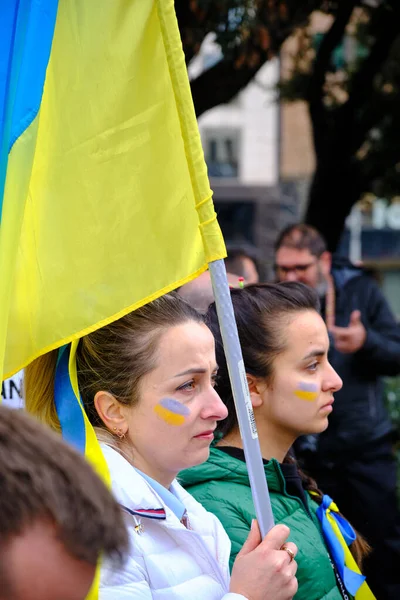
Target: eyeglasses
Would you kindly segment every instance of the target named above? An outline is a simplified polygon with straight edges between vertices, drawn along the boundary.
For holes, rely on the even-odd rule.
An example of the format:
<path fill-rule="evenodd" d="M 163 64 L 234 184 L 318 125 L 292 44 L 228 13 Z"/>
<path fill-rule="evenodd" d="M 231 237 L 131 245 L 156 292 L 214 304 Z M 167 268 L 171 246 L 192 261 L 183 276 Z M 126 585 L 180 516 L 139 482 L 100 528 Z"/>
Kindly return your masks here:
<path fill-rule="evenodd" d="M 275 272 L 284 275 L 286 275 L 291 272 L 296 272 L 294 273 L 300 274 L 305 273 L 311 266 L 315 265 L 317 261 L 315 260 L 311 262 L 306 264 L 299 264 L 290 266 L 286 266 L 275 264 L 274 269 L 275 267 Z"/>

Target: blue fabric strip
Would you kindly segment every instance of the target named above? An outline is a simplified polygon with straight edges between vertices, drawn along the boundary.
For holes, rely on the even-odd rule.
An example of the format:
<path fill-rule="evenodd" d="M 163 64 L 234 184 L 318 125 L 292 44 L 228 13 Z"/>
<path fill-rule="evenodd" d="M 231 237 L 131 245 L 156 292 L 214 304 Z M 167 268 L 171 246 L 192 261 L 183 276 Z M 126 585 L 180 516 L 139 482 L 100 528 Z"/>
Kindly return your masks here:
<path fill-rule="evenodd" d="M 86 433 L 84 420 L 81 408 L 75 395 L 71 382 L 69 371 L 69 366 L 70 344 L 60 347 L 59 351 L 55 377 L 55 386 L 54 390 L 55 398 L 55 404 L 62 431 L 62 435 L 65 440 L 76 448 L 83 454 L 85 453 L 86 439 Z"/>
<path fill-rule="evenodd" d="M 0 3 L 0 216 L 2 209 L 8 155 L 14 143 L 36 117 L 40 106 L 47 67 L 54 33 L 58 4 L 58 0 L 5 0 Z"/>
<path fill-rule="evenodd" d="M 334 531 L 326 515 L 326 511 L 330 506 L 333 501 L 328 495 L 324 495 L 321 503 L 316 512 L 322 526 L 323 533 L 327 543 L 332 559 L 347 590 L 353 597 L 365 580 L 364 576 L 349 569 L 345 564 L 345 556 L 343 548 L 336 536 Z M 339 515 L 331 511 L 331 515 L 335 520 L 347 545 L 351 544 L 356 538 L 354 530 L 348 522 Z"/>

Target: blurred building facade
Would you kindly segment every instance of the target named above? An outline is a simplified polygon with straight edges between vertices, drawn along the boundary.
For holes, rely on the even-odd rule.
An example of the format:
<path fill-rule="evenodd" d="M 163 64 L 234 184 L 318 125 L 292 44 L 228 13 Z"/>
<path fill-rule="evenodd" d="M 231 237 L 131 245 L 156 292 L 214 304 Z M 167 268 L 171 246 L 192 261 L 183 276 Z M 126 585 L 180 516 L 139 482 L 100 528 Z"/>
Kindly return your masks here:
<path fill-rule="evenodd" d="M 306 102 L 280 103 L 276 87 L 281 76 L 290 74 L 291 58 L 296 50 L 296 41 L 290 37 L 282 47 L 280 59 L 271 60 L 261 68 L 254 80 L 228 104 L 216 107 L 199 117 L 199 126 L 219 220 L 227 242 L 244 242 L 252 244 L 259 249 L 265 277 L 272 277 L 273 246 L 277 233 L 288 224 L 302 219 L 306 205 L 308 189 L 315 166 L 311 127 Z M 360 203 L 349 219 L 339 247 L 339 252 L 362 262 L 374 271 L 396 315 L 400 318 L 400 201 L 389 206 L 385 200 L 372 197 Z M 189 69 L 189 76 L 195 77 L 204 70 L 209 68 L 221 58 L 220 49 L 209 35 Z M 323 32 L 329 25 L 329 17 L 316 14 L 311 27 L 317 32 Z"/>
<path fill-rule="evenodd" d="M 277 231 L 299 217 L 300 202 L 294 190 L 284 186 L 281 176 L 282 147 L 281 110 L 276 87 L 280 76 L 280 60 L 274 59 L 263 66 L 253 81 L 228 104 L 215 107 L 199 118 L 199 127 L 220 224 L 227 242 L 244 242 L 252 244 L 258 248 L 266 274 L 270 269 L 273 258 L 273 245 Z M 209 68 L 222 57 L 219 48 L 210 36 L 204 43 L 200 53 L 189 67 L 190 76 L 195 77 L 204 70 Z"/>

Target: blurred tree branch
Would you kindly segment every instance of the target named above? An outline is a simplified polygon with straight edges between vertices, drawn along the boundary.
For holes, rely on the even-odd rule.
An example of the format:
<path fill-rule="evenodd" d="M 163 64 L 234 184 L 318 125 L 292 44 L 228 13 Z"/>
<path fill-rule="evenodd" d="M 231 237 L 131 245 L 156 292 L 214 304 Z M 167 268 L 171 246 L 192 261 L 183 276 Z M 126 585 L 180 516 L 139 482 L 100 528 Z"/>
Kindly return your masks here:
<path fill-rule="evenodd" d="M 221 53 L 220 60 L 190 81 L 197 116 L 217 105 L 230 102 L 253 79 L 264 64 L 279 53 L 282 43 L 291 35 L 297 43 L 297 52 L 293 55 L 291 75 L 279 83 L 281 97 L 289 101 L 302 99 L 308 103 L 317 165 L 311 186 L 306 220 L 320 229 L 327 239 L 330 249 L 334 250 L 343 229 L 345 220 L 355 202 L 367 193 L 385 194 L 389 197 L 400 194 L 400 101 L 400 0 L 256 0 L 174 0 L 187 64 L 198 56 L 207 35 L 212 33 Z M 326 32 L 316 32 L 310 27 L 315 10 L 330 16 L 331 25 Z"/>

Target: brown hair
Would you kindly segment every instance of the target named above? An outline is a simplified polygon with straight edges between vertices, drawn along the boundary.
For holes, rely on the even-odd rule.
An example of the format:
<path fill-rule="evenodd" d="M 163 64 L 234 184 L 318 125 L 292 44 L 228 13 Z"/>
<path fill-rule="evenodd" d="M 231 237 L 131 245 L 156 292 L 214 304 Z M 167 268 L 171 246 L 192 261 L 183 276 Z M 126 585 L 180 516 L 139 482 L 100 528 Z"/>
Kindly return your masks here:
<path fill-rule="evenodd" d="M 55 525 L 58 537 L 73 557 L 95 565 L 101 553 L 121 561 L 128 548 L 128 538 L 121 509 L 105 486 L 82 456 L 62 441 L 58 436 L 22 412 L 0 406 L 0 551 L 6 551 L 5 546 L 12 537 L 22 533 L 25 528 L 41 519 L 48 520 Z"/>
<path fill-rule="evenodd" d="M 308 249 L 310 253 L 318 258 L 327 250 L 327 245 L 321 234 L 312 226 L 304 224 L 294 224 L 285 228 L 280 234 L 275 244 L 275 253 L 282 247 L 295 248 L 293 249 L 301 250 Z"/>
<path fill-rule="evenodd" d="M 298 282 L 284 282 L 272 284 L 257 284 L 246 286 L 242 289 L 231 289 L 231 296 L 245 365 L 247 373 L 271 382 L 274 374 L 273 366 L 275 359 L 285 348 L 287 343 L 283 334 L 284 327 L 295 313 L 312 310 L 319 312 L 319 301 L 316 292 L 310 287 Z M 217 363 L 219 367 L 217 391 L 228 409 L 228 418 L 218 423 L 217 428 L 224 436 L 238 427 L 238 423 L 229 376 L 215 304 L 211 304 L 205 318 L 215 338 Z M 359 565 L 370 550 L 368 543 L 358 534 L 357 538 L 351 547 L 352 554 Z M 319 490 L 315 481 L 298 469 L 305 489 L 316 494 L 314 498 L 320 505 L 323 493 Z M 297 462 L 288 455 L 284 462 Z"/>
<path fill-rule="evenodd" d="M 94 397 L 99 390 L 111 393 L 121 404 L 133 405 L 139 401 L 139 385 L 143 376 L 156 367 L 156 353 L 160 337 L 165 330 L 189 321 L 204 323 L 203 317 L 183 299 L 176 294 L 172 293 L 161 297 L 112 323 L 89 334 L 81 339 L 78 346 L 76 359 L 79 389 L 86 412 L 92 425 L 105 429 L 94 406 Z M 60 429 L 54 402 L 54 380 L 57 355 L 56 351 L 37 359 L 26 369 L 25 382 L 26 408 L 32 413 L 55 429 Z"/>

